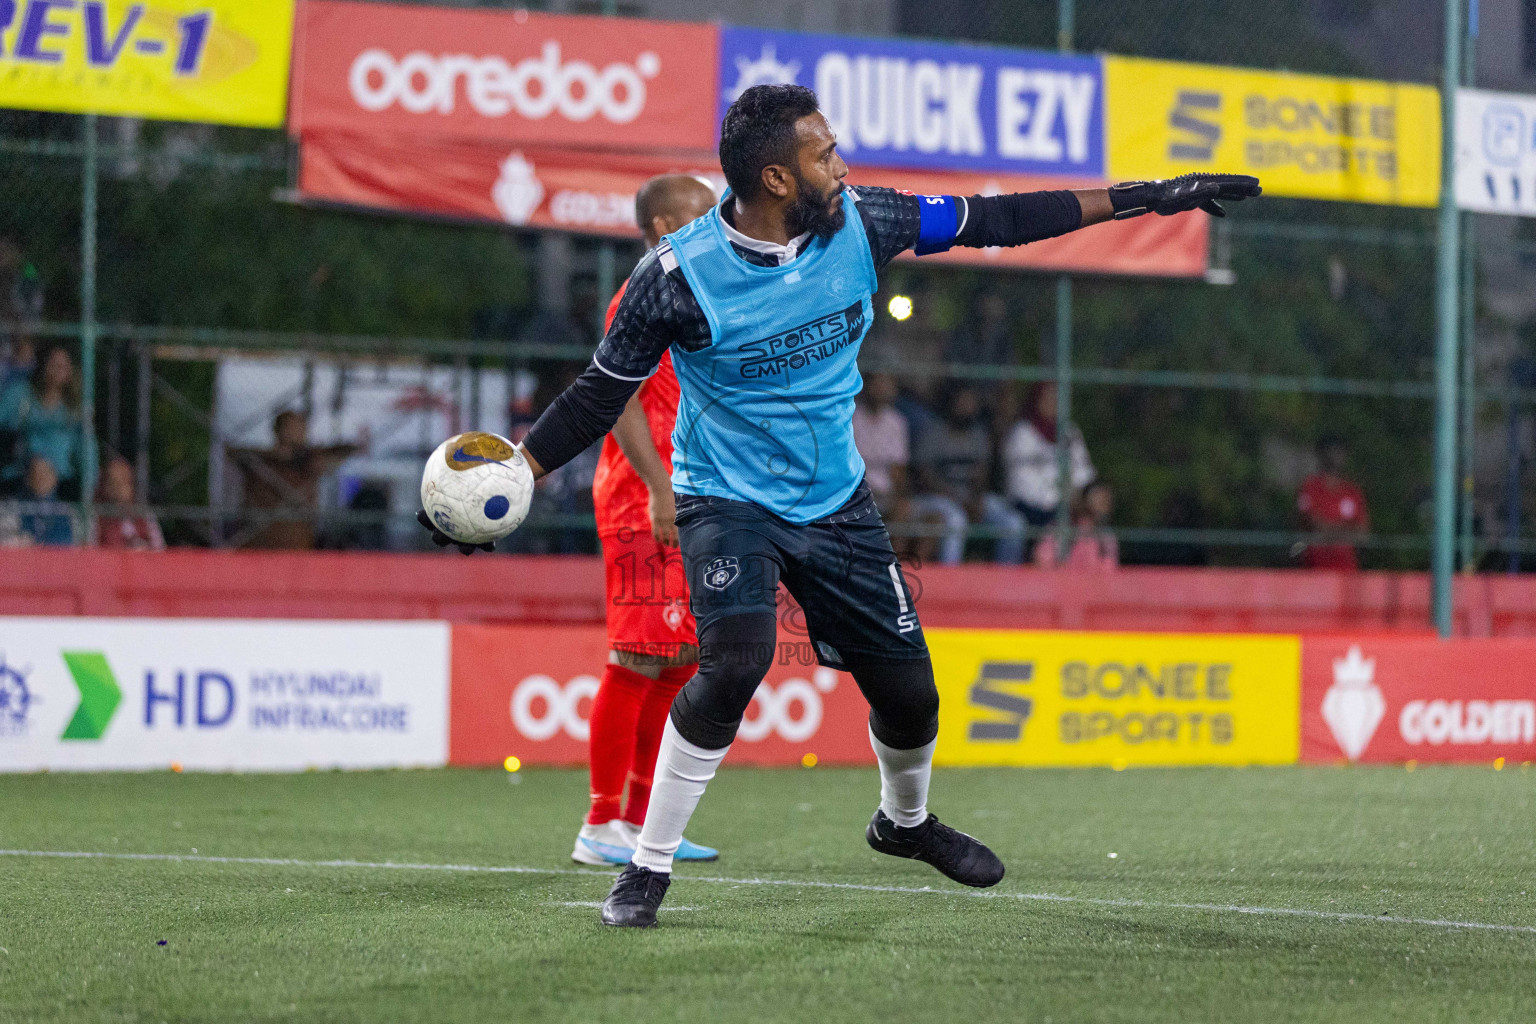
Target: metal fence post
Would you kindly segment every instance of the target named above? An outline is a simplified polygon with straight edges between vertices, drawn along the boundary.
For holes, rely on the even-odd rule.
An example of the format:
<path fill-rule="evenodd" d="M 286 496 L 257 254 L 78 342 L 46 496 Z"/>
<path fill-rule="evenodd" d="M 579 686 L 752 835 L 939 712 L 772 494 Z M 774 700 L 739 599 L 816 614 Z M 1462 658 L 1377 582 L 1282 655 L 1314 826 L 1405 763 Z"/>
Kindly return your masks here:
<path fill-rule="evenodd" d="M 1462 244 L 1461 406 L 1460 429 L 1462 497 L 1459 520 L 1461 569 L 1465 573 L 1474 573 L 1477 567 L 1475 540 L 1475 476 L 1477 403 L 1476 388 L 1476 217 L 1471 211 L 1461 214 Z M 1478 30 L 1478 0 L 1470 0 L 1464 42 L 1462 81 L 1468 87 L 1475 86 L 1476 49 Z"/>
<path fill-rule="evenodd" d="M 82 186 L 80 315 L 81 321 L 81 429 L 82 433 L 80 474 L 82 512 L 88 528 L 97 474 L 95 415 L 95 386 L 97 335 L 96 283 L 97 239 L 97 194 L 98 160 L 97 120 L 96 114 L 84 114 L 82 120 L 84 149 Z"/>
<path fill-rule="evenodd" d="M 1444 0 L 1444 61 L 1442 91 L 1442 165 L 1437 263 L 1434 485 L 1434 527 L 1431 568 L 1434 625 L 1442 638 L 1451 634 L 1453 623 L 1453 577 L 1455 546 L 1456 506 L 1458 330 L 1461 311 L 1458 297 L 1460 269 L 1459 219 L 1454 192 L 1454 104 L 1460 77 L 1460 56 L 1462 45 L 1460 0 Z"/>
<path fill-rule="evenodd" d="M 1070 275 L 1062 274 L 1057 279 L 1056 302 L 1056 362 L 1057 416 L 1056 445 L 1058 485 L 1058 505 L 1056 513 L 1056 561 L 1064 565 L 1069 554 L 1072 519 L 1071 497 L 1072 493 L 1071 453 L 1069 439 L 1071 409 L 1072 321 L 1073 306 L 1072 281 Z M 1075 0 L 1058 0 L 1058 47 L 1061 52 L 1072 51 L 1075 20 Z"/>
<path fill-rule="evenodd" d="M 1072 324 L 1073 301 L 1071 276 L 1064 274 L 1057 277 L 1056 304 L 1056 386 L 1057 390 L 1056 445 L 1059 504 L 1056 513 L 1056 559 L 1058 564 L 1064 564 L 1069 554 L 1071 527 L 1071 499 L 1072 485 L 1071 448 L 1069 440 L 1071 404 L 1072 348 L 1073 341 Z"/>

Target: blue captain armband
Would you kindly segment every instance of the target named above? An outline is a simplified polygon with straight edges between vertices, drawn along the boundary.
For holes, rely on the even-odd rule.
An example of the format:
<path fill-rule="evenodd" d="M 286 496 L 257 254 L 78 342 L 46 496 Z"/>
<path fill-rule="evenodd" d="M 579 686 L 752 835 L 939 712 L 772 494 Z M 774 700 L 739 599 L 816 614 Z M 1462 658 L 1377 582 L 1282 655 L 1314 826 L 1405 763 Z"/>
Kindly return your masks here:
<path fill-rule="evenodd" d="M 919 195 L 920 209 L 919 236 L 913 250 L 918 256 L 946 251 L 953 245 L 960 228 L 960 206 L 957 197 L 949 195 Z"/>

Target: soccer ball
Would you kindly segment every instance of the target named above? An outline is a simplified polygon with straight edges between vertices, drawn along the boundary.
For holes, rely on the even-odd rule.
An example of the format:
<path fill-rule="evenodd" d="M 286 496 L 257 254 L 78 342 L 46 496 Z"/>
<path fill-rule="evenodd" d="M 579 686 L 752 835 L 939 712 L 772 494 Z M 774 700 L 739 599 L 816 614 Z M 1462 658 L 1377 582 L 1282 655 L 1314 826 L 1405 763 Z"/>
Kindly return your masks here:
<path fill-rule="evenodd" d="M 441 532 L 456 542 L 479 544 L 498 540 L 512 533 L 527 517 L 535 483 L 528 463 L 508 439 L 487 432 L 468 432 L 448 439 L 431 454 L 423 472 L 420 495 L 423 508 Z"/>

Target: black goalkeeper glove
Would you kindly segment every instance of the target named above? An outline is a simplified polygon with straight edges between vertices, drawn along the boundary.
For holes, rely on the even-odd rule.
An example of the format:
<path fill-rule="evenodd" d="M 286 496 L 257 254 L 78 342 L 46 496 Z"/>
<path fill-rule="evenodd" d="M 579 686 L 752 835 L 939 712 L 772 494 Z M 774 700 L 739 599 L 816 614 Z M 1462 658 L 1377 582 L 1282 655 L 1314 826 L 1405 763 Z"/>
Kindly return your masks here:
<path fill-rule="evenodd" d="M 425 528 L 431 532 L 433 542 L 440 547 L 445 547 L 451 544 L 456 546 L 463 555 L 471 555 L 477 550 L 489 552 L 494 550 L 496 544 L 492 541 L 476 545 L 464 542 L 455 541 L 440 530 L 432 521 L 424 510 L 419 510 L 415 519 Z"/>
<path fill-rule="evenodd" d="M 1116 220 L 1126 219 L 1151 212 L 1167 216 L 1200 208 L 1213 216 L 1224 217 L 1226 213 L 1218 200 L 1239 201 L 1260 195 L 1262 191 L 1258 178 L 1247 175 L 1192 173 L 1165 180 L 1125 182 L 1110 187 L 1108 191 Z"/>

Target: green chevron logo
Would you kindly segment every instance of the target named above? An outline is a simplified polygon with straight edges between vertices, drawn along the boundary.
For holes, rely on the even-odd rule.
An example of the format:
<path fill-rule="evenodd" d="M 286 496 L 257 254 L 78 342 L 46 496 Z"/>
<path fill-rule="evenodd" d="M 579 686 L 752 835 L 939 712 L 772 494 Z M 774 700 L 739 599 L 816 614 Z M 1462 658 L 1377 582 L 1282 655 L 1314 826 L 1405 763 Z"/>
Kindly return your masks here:
<path fill-rule="evenodd" d="M 102 652 L 66 652 L 62 656 L 81 695 L 80 703 L 61 736 L 63 740 L 98 740 L 104 734 L 121 699 L 121 691 Z"/>

